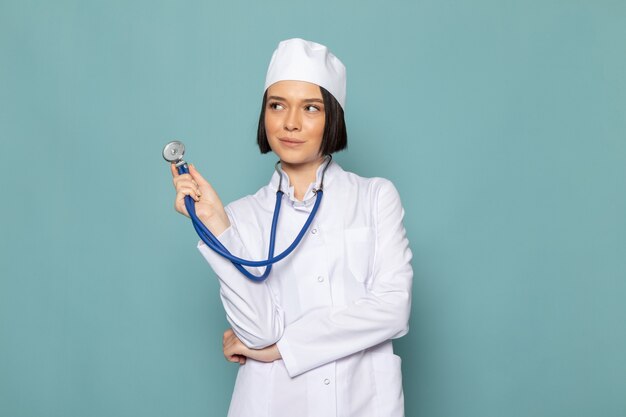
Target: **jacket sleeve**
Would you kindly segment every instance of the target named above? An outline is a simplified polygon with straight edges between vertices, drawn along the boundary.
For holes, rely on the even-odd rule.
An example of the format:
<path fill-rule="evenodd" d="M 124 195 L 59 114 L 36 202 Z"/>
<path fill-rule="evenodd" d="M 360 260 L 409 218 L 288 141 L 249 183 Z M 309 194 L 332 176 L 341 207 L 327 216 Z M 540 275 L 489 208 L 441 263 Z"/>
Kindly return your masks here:
<path fill-rule="evenodd" d="M 284 313 L 277 302 L 268 280 L 261 282 L 254 282 L 243 276 L 231 262 L 209 248 L 203 241 L 199 240 L 197 248 L 216 274 L 220 284 L 220 297 L 226 312 L 226 317 L 237 337 L 249 348 L 260 349 L 273 344 L 281 337 L 284 329 Z M 233 214 L 227 207 L 226 212 L 232 225 L 218 236 L 219 241 L 234 255 L 246 259 L 250 259 L 250 255 L 246 249 L 238 232 Z M 264 269 L 254 268 L 246 268 L 257 276 L 262 273 Z"/>
<path fill-rule="evenodd" d="M 319 366 L 376 345 L 390 339 L 401 337 L 407 333 L 411 302 L 411 292 L 413 272 L 411 264 L 412 255 L 402 221 L 404 213 L 398 193 L 391 182 L 383 180 L 378 191 L 375 205 L 376 215 L 376 249 L 372 283 L 367 294 L 347 306 L 322 308 L 312 311 L 285 327 L 282 338 L 276 343 L 280 352 L 289 375 L 293 377 Z"/>

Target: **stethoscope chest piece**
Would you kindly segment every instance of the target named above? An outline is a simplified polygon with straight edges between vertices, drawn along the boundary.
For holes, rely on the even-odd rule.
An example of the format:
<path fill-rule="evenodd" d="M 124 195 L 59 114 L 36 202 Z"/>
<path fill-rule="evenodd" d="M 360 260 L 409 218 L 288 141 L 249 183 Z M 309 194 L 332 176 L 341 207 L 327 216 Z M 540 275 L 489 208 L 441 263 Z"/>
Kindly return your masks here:
<path fill-rule="evenodd" d="M 183 143 L 179 141 L 173 141 L 166 144 L 163 150 L 163 158 L 170 163 L 174 163 L 178 166 L 181 162 L 184 164 L 183 158 L 185 151 L 185 147 Z"/>

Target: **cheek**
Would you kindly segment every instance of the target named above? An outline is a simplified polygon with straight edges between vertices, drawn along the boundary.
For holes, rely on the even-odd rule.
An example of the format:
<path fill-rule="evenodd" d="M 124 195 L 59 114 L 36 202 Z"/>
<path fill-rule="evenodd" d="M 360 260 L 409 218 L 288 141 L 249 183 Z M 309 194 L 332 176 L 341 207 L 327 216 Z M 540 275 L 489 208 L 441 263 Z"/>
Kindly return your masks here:
<path fill-rule="evenodd" d="M 272 133 L 276 131 L 276 127 L 277 123 L 276 118 L 266 115 L 264 119 L 264 123 L 265 127 L 266 135 L 268 138 L 268 140 L 271 139 Z"/>
<path fill-rule="evenodd" d="M 271 130 L 272 122 L 272 118 L 266 113 L 264 117 L 264 124 L 266 131 L 266 132 Z"/>
<path fill-rule="evenodd" d="M 324 130 L 324 122 L 323 118 L 320 120 L 311 120 L 308 127 L 308 131 L 312 134 L 311 135 L 315 136 L 316 140 L 321 141 L 323 136 Z"/>
<path fill-rule="evenodd" d="M 322 122 L 318 124 L 317 129 L 319 140 L 321 142 L 323 137 L 325 124 L 323 120 Z"/>

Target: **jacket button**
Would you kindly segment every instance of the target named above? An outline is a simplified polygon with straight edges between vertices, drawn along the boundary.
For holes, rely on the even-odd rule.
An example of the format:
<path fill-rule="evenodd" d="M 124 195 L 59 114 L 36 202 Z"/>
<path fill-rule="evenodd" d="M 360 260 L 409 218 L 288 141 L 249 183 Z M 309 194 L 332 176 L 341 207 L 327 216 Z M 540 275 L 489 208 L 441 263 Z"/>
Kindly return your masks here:
<path fill-rule="evenodd" d="M 330 380 L 327 378 L 328 379 L 324 379 L 324 381 L 323 381 L 325 385 L 329 385 L 330 384 Z"/>
<path fill-rule="evenodd" d="M 316 230 L 315 228 L 311 230 L 312 235 L 313 234 L 316 234 L 317 232 L 317 228 Z"/>
<path fill-rule="evenodd" d="M 319 283 L 320 281 L 320 283 L 324 281 L 324 277 L 322 276 L 318 276 L 317 279 Z"/>

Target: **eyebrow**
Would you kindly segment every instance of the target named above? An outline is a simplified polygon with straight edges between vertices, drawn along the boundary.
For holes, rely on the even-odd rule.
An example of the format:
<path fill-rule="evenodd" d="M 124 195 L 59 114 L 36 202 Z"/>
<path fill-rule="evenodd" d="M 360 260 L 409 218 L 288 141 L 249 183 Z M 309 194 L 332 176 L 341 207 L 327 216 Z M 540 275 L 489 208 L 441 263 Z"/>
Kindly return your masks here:
<path fill-rule="evenodd" d="M 303 99 L 302 102 L 309 103 L 307 102 L 311 102 L 322 103 L 323 105 L 323 101 L 322 99 L 314 98 L 309 98 L 307 99 Z M 266 99 L 269 100 L 271 100 L 288 101 L 288 100 L 282 97 L 278 96 L 270 96 Z"/>

